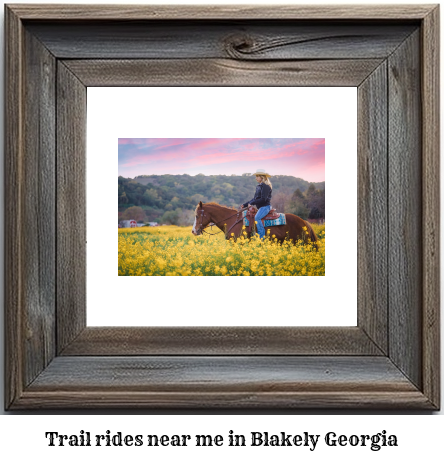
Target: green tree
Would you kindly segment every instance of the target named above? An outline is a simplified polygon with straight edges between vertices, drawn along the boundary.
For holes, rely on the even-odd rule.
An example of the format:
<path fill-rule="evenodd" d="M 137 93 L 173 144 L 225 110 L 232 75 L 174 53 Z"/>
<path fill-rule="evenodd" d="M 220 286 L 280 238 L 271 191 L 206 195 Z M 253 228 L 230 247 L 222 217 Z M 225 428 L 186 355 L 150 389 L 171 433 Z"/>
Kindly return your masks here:
<path fill-rule="evenodd" d="M 149 188 L 149 189 L 146 190 L 144 194 L 144 198 L 143 198 L 146 205 L 150 205 L 151 206 L 155 204 L 158 200 L 159 198 L 157 190 Z"/>
<path fill-rule="evenodd" d="M 165 212 L 161 218 L 161 223 L 165 224 L 174 225 L 178 225 L 179 223 L 180 209 L 177 209 L 173 211 L 169 211 Z"/>
<path fill-rule="evenodd" d="M 233 189 L 234 187 L 235 186 L 229 183 L 230 182 L 226 182 L 222 184 L 222 186 L 226 191 L 231 192 Z"/>
<path fill-rule="evenodd" d="M 310 210 L 309 218 L 317 219 L 320 218 L 325 218 L 325 190 L 317 190 L 317 192 L 311 195 L 307 199 L 307 206 Z"/>
<path fill-rule="evenodd" d="M 214 201 L 224 204 L 236 206 L 251 199 L 254 194 L 257 183 L 250 173 L 245 173 L 241 176 L 217 175 L 208 176 L 202 174 L 196 176 L 184 175 L 152 175 L 142 176 L 132 179 L 119 176 L 118 181 L 118 212 L 123 213 L 128 206 L 137 206 L 142 208 L 150 221 L 160 219 L 165 213 L 179 209 L 183 211 L 194 210 L 198 201 L 207 202 Z M 281 212 L 289 212 L 287 206 L 297 207 L 298 212 L 304 214 L 300 204 L 301 200 L 313 213 L 318 215 L 322 214 L 325 203 L 325 182 L 311 183 L 293 176 L 277 175 L 271 179 L 273 183 L 273 194 L 272 203 L 273 207 L 282 206 Z M 289 199 L 293 201 L 293 197 L 300 203 L 291 205 Z M 185 223 L 179 220 L 180 224 Z"/>
<path fill-rule="evenodd" d="M 293 194 L 293 199 L 305 200 L 305 196 L 300 189 L 301 188 L 297 188 Z"/>
<path fill-rule="evenodd" d="M 298 187 L 293 193 L 287 205 L 287 211 L 300 217 L 306 220 L 309 216 L 310 210 L 307 206 L 306 202 L 306 198 L 302 191 Z"/>
<path fill-rule="evenodd" d="M 195 204 L 199 203 L 201 201 L 205 202 L 205 196 L 201 194 L 195 194 L 190 197 L 191 202 Z"/>
<path fill-rule="evenodd" d="M 314 184 L 312 183 L 311 183 L 308 188 L 306 193 L 307 195 L 307 197 L 309 197 L 317 194 L 317 190 Z"/>
<path fill-rule="evenodd" d="M 292 214 L 296 215 L 305 220 L 309 218 L 310 209 L 300 200 L 291 200 L 288 206 L 288 207 L 287 211 Z"/>
<path fill-rule="evenodd" d="M 119 203 L 122 204 L 127 204 L 128 202 L 128 198 L 125 191 L 123 191 L 121 195 L 119 197 Z"/>

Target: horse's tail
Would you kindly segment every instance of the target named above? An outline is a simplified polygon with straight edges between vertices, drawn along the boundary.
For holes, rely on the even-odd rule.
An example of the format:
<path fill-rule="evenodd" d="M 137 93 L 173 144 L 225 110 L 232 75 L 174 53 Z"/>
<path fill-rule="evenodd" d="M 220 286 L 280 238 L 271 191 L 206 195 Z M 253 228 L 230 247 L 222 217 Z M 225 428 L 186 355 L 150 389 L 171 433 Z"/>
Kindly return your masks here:
<path fill-rule="evenodd" d="M 318 239 L 310 223 L 306 221 L 305 221 L 310 237 L 311 242 L 313 243 L 316 249 L 317 251 L 318 249 L 318 243 L 317 245 Z"/>

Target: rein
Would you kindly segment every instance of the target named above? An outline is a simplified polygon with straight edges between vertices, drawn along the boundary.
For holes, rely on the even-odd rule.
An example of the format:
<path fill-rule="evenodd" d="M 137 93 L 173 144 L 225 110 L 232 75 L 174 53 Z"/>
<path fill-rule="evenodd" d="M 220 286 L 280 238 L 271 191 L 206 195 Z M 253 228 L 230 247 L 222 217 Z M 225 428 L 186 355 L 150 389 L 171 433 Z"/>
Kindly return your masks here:
<path fill-rule="evenodd" d="M 228 217 L 217 222 L 212 223 L 212 226 L 216 225 L 235 216 L 236 214 L 236 220 L 227 231 L 227 233 L 225 233 L 225 237 L 227 240 L 227 235 L 230 230 L 238 223 L 242 221 L 242 217 L 239 221 L 238 218 L 239 214 L 243 212 L 243 210 L 239 211 L 235 212 L 237 213 L 231 215 Z M 200 210 L 201 214 L 201 220 L 200 227 L 201 233 L 204 233 L 210 235 L 215 235 L 219 233 L 207 233 L 203 227 L 203 220 L 204 212 L 203 208 Z"/>

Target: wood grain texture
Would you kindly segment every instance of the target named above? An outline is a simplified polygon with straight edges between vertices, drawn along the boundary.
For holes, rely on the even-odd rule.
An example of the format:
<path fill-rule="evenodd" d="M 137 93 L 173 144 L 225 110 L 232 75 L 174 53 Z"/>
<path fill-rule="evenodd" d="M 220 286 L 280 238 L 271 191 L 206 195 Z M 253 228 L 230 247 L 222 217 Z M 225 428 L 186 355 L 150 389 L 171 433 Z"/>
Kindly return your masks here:
<path fill-rule="evenodd" d="M 152 393 L 140 391 L 135 392 L 93 391 L 80 391 L 58 392 L 55 388 L 51 391 L 26 391 L 18 402 L 14 403 L 14 410 L 47 408 L 52 409 L 144 409 L 148 408 L 161 409 L 198 409 L 205 410 L 224 409 L 230 411 L 237 409 L 259 412 L 267 413 L 271 409 L 279 409 L 287 413 L 289 409 L 331 409 L 388 410 L 404 410 L 413 409 L 434 410 L 427 399 L 420 391 L 407 391 L 355 392 L 350 385 L 345 384 L 342 391 L 298 392 L 282 392 L 270 393 L 266 391 L 242 392 L 220 392 L 169 393 L 157 392 Z"/>
<path fill-rule="evenodd" d="M 420 35 L 418 30 L 388 59 L 389 134 L 388 173 L 389 190 L 388 197 L 389 231 L 389 269 L 390 273 L 389 288 L 389 356 L 411 381 L 420 388 L 422 384 L 422 295 L 423 291 L 422 258 L 423 233 L 422 228 L 422 169 L 421 146 L 421 102 L 419 46 Z"/>
<path fill-rule="evenodd" d="M 423 280 L 425 285 L 423 289 L 423 321 L 422 325 L 424 354 L 423 359 L 424 372 L 423 377 L 423 389 L 432 402 L 439 407 L 440 401 L 440 333 L 439 329 L 440 313 L 440 216 L 438 208 L 440 207 L 440 186 L 439 182 L 440 162 L 440 141 L 439 134 L 440 116 L 439 112 L 440 92 L 439 53 L 440 49 L 439 32 L 439 5 L 424 19 L 421 38 L 422 52 L 425 57 L 422 68 L 422 79 L 423 83 L 421 91 L 423 112 L 422 123 L 423 134 L 422 139 L 422 162 L 423 234 Z"/>
<path fill-rule="evenodd" d="M 193 328 L 189 327 L 140 327 L 87 327 L 60 355 L 65 356 L 94 356 L 117 355 L 123 356 L 146 355 L 284 355 L 382 355 L 375 343 L 359 328 L 355 327 L 308 328 L 286 327 L 250 327 L 246 328 L 236 327 Z"/>
<path fill-rule="evenodd" d="M 215 408 L 276 407 L 295 408 L 308 407 L 381 407 L 392 408 L 403 407 L 430 408 L 429 402 L 399 371 L 386 357 L 217 357 L 176 357 L 169 357 L 61 357 L 57 358 L 27 391 L 16 407 L 38 407 L 43 403 L 52 407 L 101 407 L 114 406 L 135 407 L 154 406 L 158 408 L 170 407 L 181 408 L 186 407 Z"/>
<path fill-rule="evenodd" d="M 154 60 L 64 60 L 65 65 L 87 86 L 220 86 L 357 86 L 383 61 L 380 59 L 285 61 L 235 61 L 228 59 L 192 59 L 164 60 L 156 59 Z"/>
<path fill-rule="evenodd" d="M 388 265 L 388 221 L 387 194 L 388 190 L 387 171 L 387 142 L 388 138 L 387 123 L 388 119 L 387 106 L 387 65 L 385 60 L 364 82 L 358 89 L 358 304 L 358 326 L 363 329 L 378 346 L 384 354 L 388 353 L 387 327 L 388 309 L 387 293 L 388 289 L 387 277 L 389 276 Z"/>
<path fill-rule="evenodd" d="M 55 164 L 56 128 L 55 59 L 34 37 L 25 31 L 24 62 L 26 75 L 24 89 L 24 130 L 22 184 L 27 189 L 23 191 L 22 225 L 23 255 L 23 295 L 24 303 L 23 310 L 25 319 L 24 328 L 24 352 L 26 369 L 24 380 L 25 385 L 30 384 L 55 356 L 55 327 L 56 323 L 55 308 L 55 240 L 56 236 L 55 221 Z"/>
<path fill-rule="evenodd" d="M 18 18 L 6 9 L 5 16 L 5 130 L 5 215 L 5 283 L 5 409 L 20 397 L 23 390 L 23 335 L 22 331 L 23 317 L 22 308 L 23 304 L 22 283 L 23 279 L 22 248 L 22 209 L 23 185 L 22 171 L 23 149 L 23 115 L 22 111 L 23 89 L 21 66 L 23 28 Z"/>
<path fill-rule="evenodd" d="M 385 25 L 381 22 L 378 27 L 367 23 L 358 24 L 329 24 L 309 23 L 302 21 L 256 21 L 252 22 L 244 21 L 186 21 L 131 22 L 116 23 L 99 22 L 29 24 L 28 28 L 57 58 L 98 59 L 163 59 L 228 58 L 235 60 L 331 59 L 387 58 L 418 26 L 413 24 Z"/>
<path fill-rule="evenodd" d="M 383 357 L 311 357 L 291 356 L 270 358 L 258 356 L 250 357 L 177 356 L 133 357 L 124 358 L 112 356 L 98 357 L 74 357 L 57 357 L 46 371 L 42 373 L 32 386 L 33 391 L 56 387 L 61 391 L 74 391 L 81 388 L 88 390 L 102 388 L 115 391 L 127 386 L 133 391 L 142 390 L 156 392 L 227 391 L 231 392 L 242 391 L 293 391 L 303 388 L 311 392 L 324 390 L 335 391 L 341 390 L 346 384 L 353 384 L 356 391 L 415 391 L 411 384 L 387 358 Z"/>
<path fill-rule="evenodd" d="M 263 19 L 342 20 L 421 20 L 437 5 L 364 5 L 288 5 L 268 6 L 246 5 L 210 5 L 202 6 L 182 5 L 151 5 L 147 6 L 139 5 L 79 5 L 39 5 L 11 4 L 7 6 L 23 20 L 62 20 L 66 21 L 79 20 L 171 20 L 175 19 L 220 20 Z"/>
<path fill-rule="evenodd" d="M 57 72 L 57 230 L 57 347 L 59 352 L 75 338 L 86 325 L 86 87 L 59 61 Z"/>
<path fill-rule="evenodd" d="M 57 5 L 16 5 L 6 8 L 6 65 L 7 69 L 6 136 L 6 407 L 11 409 L 100 407 L 301 408 L 419 408 L 432 410 L 439 407 L 439 249 L 438 136 L 438 12 L 436 6 L 248 7 L 144 7 Z M 359 298 L 359 328 L 267 328 L 266 338 L 259 328 L 177 328 L 168 333 L 171 328 L 85 328 L 85 171 L 86 82 L 129 85 L 143 82 L 145 68 L 153 71 L 145 80 L 166 81 L 165 75 L 172 71 L 175 85 L 187 85 L 198 67 L 205 82 L 239 85 L 248 79 L 268 85 L 297 83 L 316 85 L 336 78 L 344 84 L 363 83 L 359 90 L 360 122 L 360 211 L 364 218 L 384 220 L 384 206 L 389 220 L 388 263 L 384 264 L 384 226 L 360 227 L 360 237 L 367 235 L 366 245 L 360 247 L 360 279 L 366 291 Z M 79 39 L 79 51 L 69 32 L 82 20 L 84 32 L 108 21 L 116 29 L 115 52 L 124 52 L 118 25 L 127 20 L 136 28 L 128 35 L 129 49 L 144 53 L 143 46 L 160 62 L 135 61 L 124 55 L 110 64 L 113 37 L 99 27 L 94 40 Z M 55 275 L 39 269 L 51 264 L 51 239 L 37 239 L 54 228 L 43 215 L 52 212 L 57 234 Z M 56 93 L 56 179 L 51 181 L 51 111 L 54 99 L 51 93 Z M 387 96 L 387 175 L 384 181 L 383 110 L 384 89 Z M 58 61 L 57 80 L 52 79 L 54 68 L 49 43 L 66 54 L 67 61 Z M 387 269 L 389 315 L 384 315 L 383 273 Z M 351 33 L 331 33 L 332 29 L 344 31 L 345 26 L 363 27 L 359 39 Z M 68 27 L 60 39 L 51 41 L 49 30 L 59 26 Z M 180 18 L 192 36 L 178 44 Z M 51 332 L 57 317 L 57 351 L 53 360 Z M 51 279 L 56 282 L 57 309 L 51 311 Z M 36 223 L 37 235 L 25 240 L 27 222 Z M 33 34 L 45 21 L 48 43 Z M 399 31 L 421 26 L 421 31 L 400 39 Z M 203 58 L 169 62 L 165 60 L 200 53 Z M 98 56 L 91 62 L 78 61 L 76 52 Z M 140 20 L 148 20 L 152 29 L 141 31 Z M 35 271 L 26 265 L 29 246 Z M 366 51 L 358 40 L 376 43 Z M 346 62 L 331 62 L 347 51 Z M 392 51 L 386 62 L 378 56 Z M 161 28 L 169 32 L 175 35 L 162 37 Z M 198 40 L 196 29 L 207 30 Z M 146 40 L 137 46 L 135 36 Z M 220 20 L 220 28 L 209 26 Z M 383 196 L 387 181 L 386 206 Z M 384 86 L 384 70 L 389 84 Z"/>

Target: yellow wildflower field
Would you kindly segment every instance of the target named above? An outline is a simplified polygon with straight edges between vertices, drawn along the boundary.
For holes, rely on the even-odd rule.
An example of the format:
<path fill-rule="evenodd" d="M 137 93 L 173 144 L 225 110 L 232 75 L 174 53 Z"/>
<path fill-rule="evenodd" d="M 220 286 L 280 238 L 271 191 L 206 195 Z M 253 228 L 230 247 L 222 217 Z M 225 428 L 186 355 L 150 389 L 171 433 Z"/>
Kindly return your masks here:
<path fill-rule="evenodd" d="M 314 276 L 325 275 L 325 225 L 312 224 L 313 228 L 318 238 L 318 251 L 310 244 L 305 244 L 301 241 L 294 245 L 286 241 L 280 245 L 274 238 L 266 236 L 265 241 L 260 242 L 257 237 L 248 239 L 243 236 L 235 240 L 226 241 L 222 232 L 213 236 L 194 236 L 191 232 L 192 227 L 163 226 L 159 227 L 124 228 L 118 230 L 118 274 L 122 276 Z M 216 234 L 218 229 L 214 228 Z"/>

